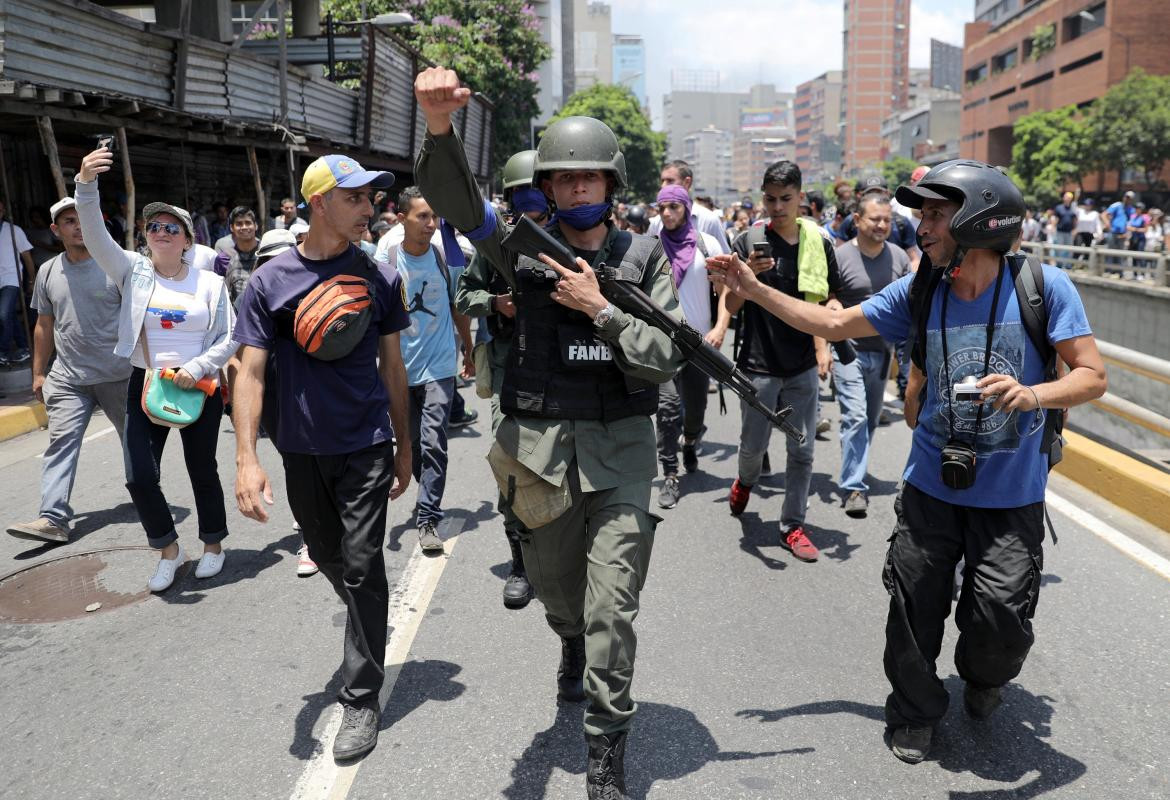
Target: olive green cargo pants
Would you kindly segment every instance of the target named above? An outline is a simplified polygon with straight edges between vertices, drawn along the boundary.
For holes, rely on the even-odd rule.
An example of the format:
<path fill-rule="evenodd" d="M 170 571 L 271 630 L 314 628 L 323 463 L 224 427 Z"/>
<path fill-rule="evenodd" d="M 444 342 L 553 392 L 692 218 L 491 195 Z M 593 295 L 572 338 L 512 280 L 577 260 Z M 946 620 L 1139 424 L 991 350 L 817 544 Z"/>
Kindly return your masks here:
<path fill-rule="evenodd" d="M 603 491 L 582 492 L 575 462 L 567 472 L 572 500 L 572 509 L 550 524 L 520 534 L 527 575 L 544 607 L 549 625 L 559 636 L 567 638 L 584 633 L 586 653 L 585 690 L 588 702 L 583 724 L 587 735 L 604 735 L 628 729 L 637 708 L 630 695 L 637 642 L 633 624 L 639 609 L 641 591 L 646 580 L 656 525 L 661 519 L 649 512 L 651 480 L 640 480 Z"/>

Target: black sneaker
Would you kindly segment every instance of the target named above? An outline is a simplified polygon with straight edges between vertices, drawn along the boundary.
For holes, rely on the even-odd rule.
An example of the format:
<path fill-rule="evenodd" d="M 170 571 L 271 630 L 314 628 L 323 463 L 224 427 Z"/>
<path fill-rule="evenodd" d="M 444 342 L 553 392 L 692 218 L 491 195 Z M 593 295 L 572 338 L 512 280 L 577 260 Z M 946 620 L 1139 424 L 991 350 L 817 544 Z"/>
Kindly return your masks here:
<path fill-rule="evenodd" d="M 333 746 L 333 755 L 336 760 L 352 760 L 365 755 L 374 749 L 378 740 L 379 718 L 378 712 L 368 707 L 344 705 L 343 718 Z"/>
<path fill-rule="evenodd" d="M 658 497 L 658 504 L 660 508 L 667 509 L 675 507 L 678 503 L 680 495 L 680 489 L 678 475 L 666 475 Z"/>
<path fill-rule="evenodd" d="M 933 727 L 914 727 L 906 725 L 898 727 L 894 732 L 892 737 L 891 748 L 895 756 L 904 762 L 914 764 L 919 763 L 925 759 L 930 750 L 933 731 Z"/>
<path fill-rule="evenodd" d="M 964 704 L 967 714 L 975 720 L 985 720 L 990 717 L 1002 702 L 1001 689 L 997 687 L 981 688 L 966 684 L 964 692 Z"/>
<path fill-rule="evenodd" d="M 478 412 L 472 409 L 465 409 L 463 414 L 459 417 L 451 416 L 448 425 L 449 428 L 460 428 L 474 423 L 478 418 Z"/>

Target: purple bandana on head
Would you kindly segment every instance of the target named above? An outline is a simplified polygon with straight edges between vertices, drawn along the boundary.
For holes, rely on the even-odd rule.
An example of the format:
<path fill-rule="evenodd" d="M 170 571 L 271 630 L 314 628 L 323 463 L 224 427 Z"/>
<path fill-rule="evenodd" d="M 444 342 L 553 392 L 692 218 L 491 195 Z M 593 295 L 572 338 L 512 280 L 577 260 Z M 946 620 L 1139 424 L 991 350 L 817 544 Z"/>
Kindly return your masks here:
<path fill-rule="evenodd" d="M 691 222 L 692 201 L 686 189 L 679 185 L 667 185 L 660 190 L 657 197 L 658 205 L 668 202 L 681 203 L 685 209 L 683 223 L 676 229 L 670 230 L 663 226 L 660 237 L 663 249 L 671 264 L 673 278 L 676 288 L 680 286 L 687 270 L 694 262 L 698 234 Z"/>

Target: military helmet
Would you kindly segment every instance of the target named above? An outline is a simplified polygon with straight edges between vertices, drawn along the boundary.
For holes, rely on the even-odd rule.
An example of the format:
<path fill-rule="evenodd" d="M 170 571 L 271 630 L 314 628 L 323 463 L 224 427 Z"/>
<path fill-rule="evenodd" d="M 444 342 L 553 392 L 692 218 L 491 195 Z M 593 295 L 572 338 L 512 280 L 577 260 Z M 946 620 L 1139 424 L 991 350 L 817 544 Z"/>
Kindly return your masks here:
<path fill-rule="evenodd" d="M 915 186 L 901 185 L 896 192 L 896 200 L 907 207 L 920 209 L 925 200 L 946 200 L 958 203 L 960 207 L 950 222 L 950 233 L 960 247 L 966 249 L 988 249 L 1003 253 L 1011 249 L 1020 232 L 1025 211 L 1025 205 L 1021 192 L 1002 170 L 980 161 L 961 159 L 944 162 L 930 169 Z"/>
<path fill-rule="evenodd" d="M 504 191 L 521 186 L 527 186 L 533 184 L 534 166 L 537 154 L 537 150 L 525 150 L 513 154 L 504 165 L 502 173 Z"/>
<path fill-rule="evenodd" d="M 556 170 L 598 170 L 613 173 L 620 189 L 627 185 L 625 162 L 617 137 L 607 125 L 597 119 L 581 116 L 570 116 L 557 121 L 546 129 L 538 146 L 534 171 L 535 177 Z"/>
<path fill-rule="evenodd" d="M 644 230 L 648 228 L 649 220 L 646 208 L 643 204 L 636 204 L 628 207 L 625 216 L 626 222 L 631 226 Z"/>

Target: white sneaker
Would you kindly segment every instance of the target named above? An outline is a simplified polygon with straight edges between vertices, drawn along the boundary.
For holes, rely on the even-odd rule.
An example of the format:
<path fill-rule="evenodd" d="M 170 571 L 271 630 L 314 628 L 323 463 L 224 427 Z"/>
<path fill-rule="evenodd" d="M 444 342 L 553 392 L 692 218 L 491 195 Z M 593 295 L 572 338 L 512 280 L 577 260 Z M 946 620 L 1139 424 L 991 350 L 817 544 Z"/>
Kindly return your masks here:
<path fill-rule="evenodd" d="M 180 545 L 178 553 L 174 559 L 160 558 L 154 574 L 148 583 L 148 587 L 151 592 L 163 592 L 172 585 L 177 571 L 186 560 L 186 555 Z"/>
<path fill-rule="evenodd" d="M 297 553 L 298 560 L 297 567 L 297 573 L 298 577 L 306 577 L 314 575 L 318 572 L 318 567 L 309 555 L 308 549 L 306 544 L 302 544 Z"/>
<path fill-rule="evenodd" d="M 204 552 L 201 557 L 195 570 L 195 577 L 201 579 L 209 578 L 219 574 L 223 566 L 225 559 L 225 550 L 218 553 Z"/>

